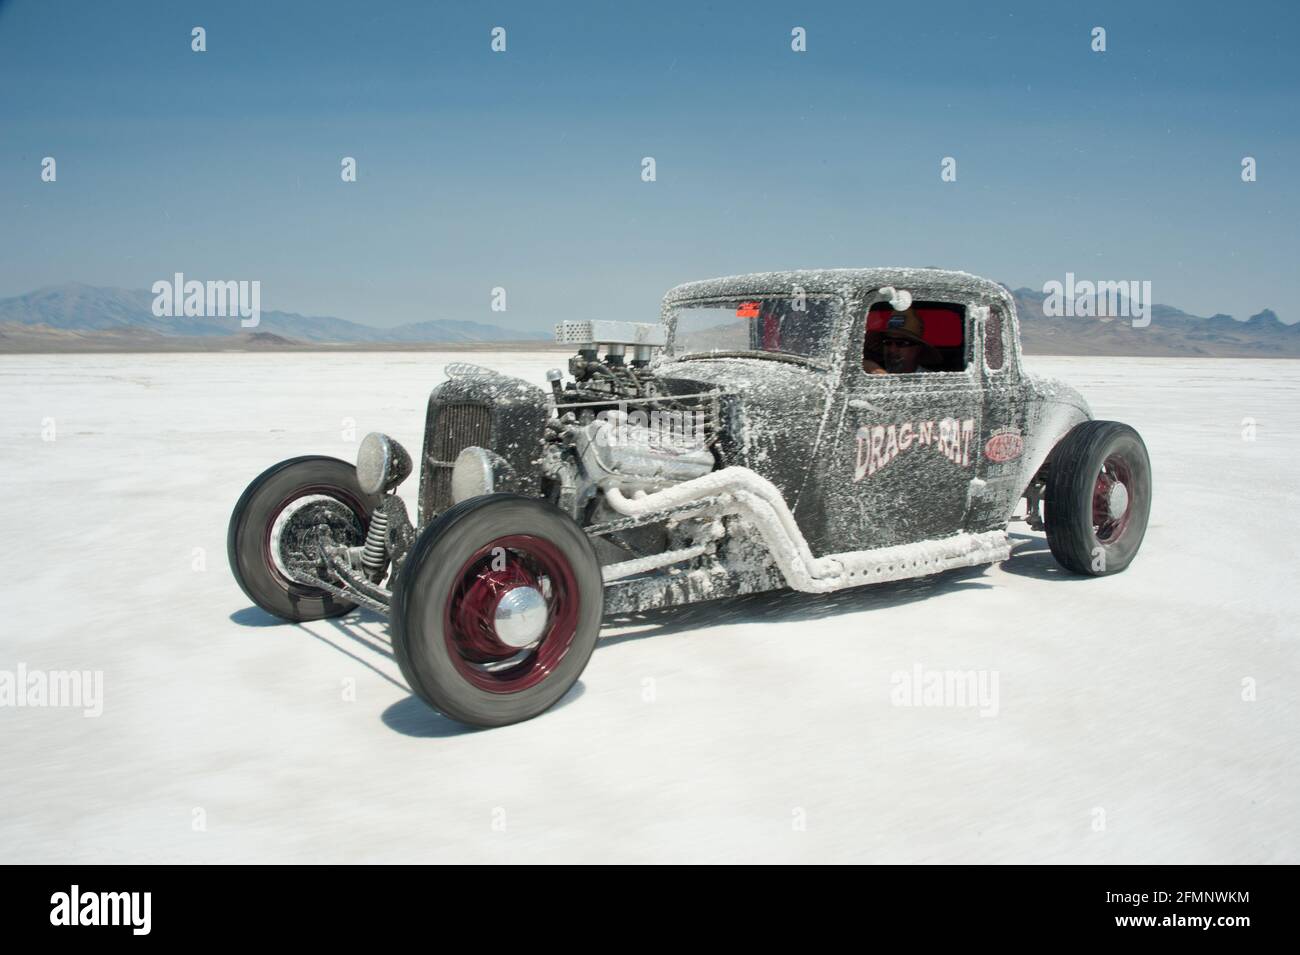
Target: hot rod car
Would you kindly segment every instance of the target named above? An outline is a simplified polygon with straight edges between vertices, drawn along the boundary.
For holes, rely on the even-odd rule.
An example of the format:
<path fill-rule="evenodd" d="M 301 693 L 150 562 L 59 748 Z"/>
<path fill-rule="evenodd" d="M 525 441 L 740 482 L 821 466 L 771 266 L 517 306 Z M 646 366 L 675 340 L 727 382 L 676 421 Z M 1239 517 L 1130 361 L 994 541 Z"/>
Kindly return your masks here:
<path fill-rule="evenodd" d="M 452 364 L 428 400 L 415 524 L 394 489 L 413 472 L 413 458 L 397 441 L 376 432 L 363 439 L 355 465 L 331 457 L 303 456 L 275 465 L 255 479 L 235 506 L 228 532 L 229 563 L 244 592 L 265 611 L 294 622 L 341 615 L 360 605 L 390 617 L 394 654 L 414 694 L 448 717 L 475 726 L 503 725 L 537 716 L 575 684 L 593 652 L 604 617 L 779 588 L 819 593 L 1001 561 L 1011 556 L 1007 527 L 1024 499 L 1024 519 L 1045 533 L 1053 556 L 1072 573 L 1101 576 L 1125 569 L 1144 538 L 1151 496 L 1149 457 L 1141 437 L 1125 424 L 1095 420 L 1076 390 L 1022 369 L 1015 304 L 1003 287 L 966 273 L 924 269 L 854 269 L 756 274 L 685 284 L 666 294 L 659 324 L 595 319 L 560 323 L 556 337 L 575 348 L 566 371 L 548 371 L 546 388 L 467 364 Z M 915 346 L 924 358 L 913 370 L 880 374 L 879 348 L 894 329 L 913 336 L 890 339 L 894 348 Z"/>

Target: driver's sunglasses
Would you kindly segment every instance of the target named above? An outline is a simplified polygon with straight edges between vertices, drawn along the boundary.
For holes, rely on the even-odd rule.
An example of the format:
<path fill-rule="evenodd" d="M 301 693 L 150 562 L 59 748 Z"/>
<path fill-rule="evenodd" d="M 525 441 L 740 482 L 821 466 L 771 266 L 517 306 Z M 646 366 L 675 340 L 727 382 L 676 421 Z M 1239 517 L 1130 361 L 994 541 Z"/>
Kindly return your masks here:
<path fill-rule="evenodd" d="M 894 346 L 892 347 L 904 348 L 919 347 L 919 344 L 908 339 L 887 337 L 882 340 L 882 345 L 886 347 Z"/>

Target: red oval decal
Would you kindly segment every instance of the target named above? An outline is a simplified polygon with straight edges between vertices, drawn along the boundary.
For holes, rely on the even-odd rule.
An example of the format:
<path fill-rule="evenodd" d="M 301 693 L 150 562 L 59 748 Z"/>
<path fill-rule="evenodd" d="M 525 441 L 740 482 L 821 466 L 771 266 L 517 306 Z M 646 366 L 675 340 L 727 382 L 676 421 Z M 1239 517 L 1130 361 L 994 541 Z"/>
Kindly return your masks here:
<path fill-rule="evenodd" d="M 990 461 L 1001 463 L 1013 460 L 1019 457 L 1023 450 L 1023 439 L 1019 434 L 1012 432 L 1000 432 L 994 434 L 986 443 L 984 450 L 985 455 Z"/>

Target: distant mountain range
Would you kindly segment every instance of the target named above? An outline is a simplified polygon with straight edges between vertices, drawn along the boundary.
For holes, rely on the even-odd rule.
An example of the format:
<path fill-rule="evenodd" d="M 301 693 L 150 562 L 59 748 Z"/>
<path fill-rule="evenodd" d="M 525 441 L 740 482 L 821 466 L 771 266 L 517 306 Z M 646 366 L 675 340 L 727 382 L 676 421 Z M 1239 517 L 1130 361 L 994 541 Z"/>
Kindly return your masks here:
<path fill-rule="evenodd" d="M 1042 308 L 1047 295 L 1027 287 L 1012 291 L 1020 321 L 1023 351 L 1030 354 L 1178 357 L 1229 357 L 1300 358 L 1300 323 L 1286 325 L 1268 308 L 1242 321 L 1220 313 L 1205 319 L 1172 307 L 1155 303 L 1151 308 L 1149 326 L 1135 329 L 1130 318 L 1101 319 L 1073 317 L 1047 317 Z"/>
<path fill-rule="evenodd" d="M 244 341 L 263 346 L 300 343 L 374 344 L 499 342 L 547 340 L 547 335 L 470 321 L 434 320 L 382 329 L 334 317 L 310 316 L 278 311 L 262 311 L 257 327 L 243 329 L 238 318 L 157 317 L 152 312 L 155 296 L 149 291 L 97 287 L 71 282 L 0 301 L 0 350 L 17 350 L 10 346 L 33 339 L 44 339 L 50 342 L 129 345 L 133 340 L 145 344 L 163 344 L 169 339 L 211 339 L 213 348 Z"/>
<path fill-rule="evenodd" d="M 156 317 L 152 310 L 154 295 L 147 291 L 96 287 L 72 282 L 0 301 L 0 352 L 95 351 L 313 348 L 324 346 L 395 349 L 436 345 L 460 348 L 513 342 L 539 344 L 550 341 L 550 335 L 469 321 L 435 320 L 382 329 L 337 318 L 265 310 L 257 327 L 243 330 L 237 318 Z M 1221 313 L 1205 319 L 1162 304 L 1152 305 L 1150 326 L 1135 329 L 1129 320 L 1046 316 L 1043 311 L 1044 293 L 1028 288 L 1012 290 L 1020 318 L 1023 349 L 1029 354 L 1196 357 L 1300 357 L 1300 324 L 1285 324 L 1268 308 L 1242 321 Z"/>

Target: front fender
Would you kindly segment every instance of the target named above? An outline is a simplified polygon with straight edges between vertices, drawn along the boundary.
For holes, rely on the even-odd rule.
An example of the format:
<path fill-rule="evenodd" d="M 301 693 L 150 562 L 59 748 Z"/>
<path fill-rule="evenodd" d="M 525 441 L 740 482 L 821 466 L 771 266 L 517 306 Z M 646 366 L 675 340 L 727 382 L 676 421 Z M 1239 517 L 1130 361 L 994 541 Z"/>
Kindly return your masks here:
<path fill-rule="evenodd" d="M 1026 430 L 1027 435 L 1020 486 L 1026 487 L 1060 441 L 1077 425 L 1094 418 L 1089 405 L 1079 392 L 1071 386 L 1057 380 L 1033 375 L 1026 375 L 1025 380 L 1028 391 Z"/>

